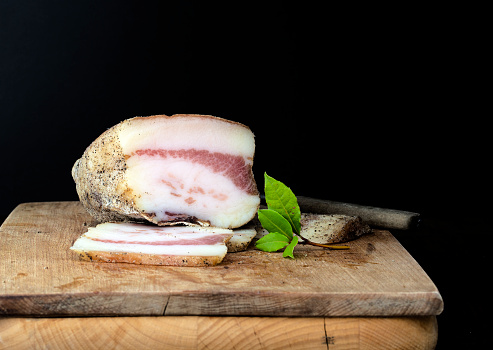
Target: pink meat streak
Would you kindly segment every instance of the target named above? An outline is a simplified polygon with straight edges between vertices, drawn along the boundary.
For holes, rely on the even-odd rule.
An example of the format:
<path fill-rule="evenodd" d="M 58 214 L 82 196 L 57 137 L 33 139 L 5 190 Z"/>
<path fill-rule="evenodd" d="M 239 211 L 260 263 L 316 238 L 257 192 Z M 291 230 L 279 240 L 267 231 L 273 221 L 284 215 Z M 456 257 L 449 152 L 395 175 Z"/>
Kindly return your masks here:
<path fill-rule="evenodd" d="M 257 194 L 257 189 L 254 182 L 250 164 L 248 164 L 242 156 L 209 151 L 205 150 L 187 149 L 174 150 L 158 149 L 144 149 L 138 150 L 129 155 L 157 157 L 164 158 L 177 158 L 200 164 L 209 168 L 215 173 L 221 174 L 226 177 L 232 180 L 235 186 L 249 194 Z"/>
<path fill-rule="evenodd" d="M 112 240 L 108 239 L 91 237 L 86 237 L 92 240 L 105 243 L 118 244 L 126 244 L 149 245 L 169 246 L 176 245 L 211 245 L 222 244 L 226 238 L 230 236 L 230 234 L 217 234 L 215 235 L 209 235 L 194 239 L 167 240 L 144 242 L 139 241 L 119 240 Z"/>

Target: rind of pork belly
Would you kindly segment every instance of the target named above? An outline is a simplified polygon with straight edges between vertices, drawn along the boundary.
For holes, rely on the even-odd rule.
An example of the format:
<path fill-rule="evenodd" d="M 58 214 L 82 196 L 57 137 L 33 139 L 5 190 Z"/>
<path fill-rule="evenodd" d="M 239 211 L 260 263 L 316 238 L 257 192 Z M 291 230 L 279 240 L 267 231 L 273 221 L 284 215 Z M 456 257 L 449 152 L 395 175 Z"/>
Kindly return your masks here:
<path fill-rule="evenodd" d="M 234 126 L 239 133 L 246 129 L 251 133 L 248 128 L 242 124 L 211 116 L 193 115 L 178 115 L 170 116 L 161 115 L 157 116 L 132 118 L 124 121 L 107 130 L 91 144 L 73 166 L 72 173 L 80 200 L 91 216 L 100 222 L 113 221 L 149 221 L 159 225 L 193 224 L 217 226 L 227 228 L 239 227 L 251 220 L 256 214 L 260 200 L 251 167 L 253 162 L 253 152 L 245 169 L 251 181 L 245 192 L 251 197 L 245 202 L 246 208 L 240 208 L 236 210 L 244 215 L 233 218 L 231 223 L 224 219 L 218 222 L 211 222 L 211 218 L 199 211 L 196 215 L 189 212 L 181 206 L 177 211 L 172 208 L 166 208 L 167 215 L 163 220 L 162 213 L 142 209 L 142 194 L 130 186 L 127 176 L 128 167 L 127 162 L 132 153 L 136 154 L 140 148 L 140 140 L 127 131 L 136 125 L 144 123 L 159 122 L 166 120 L 178 121 L 180 118 L 204 121 L 210 121 L 214 125 L 227 125 Z M 183 197 L 184 202 L 194 204 L 195 197 Z M 125 138 L 123 143 L 126 149 L 123 150 L 121 136 Z M 135 145 L 134 150 L 132 150 L 133 141 Z"/>
<path fill-rule="evenodd" d="M 75 251 L 83 261 L 117 263 L 127 263 L 141 265 L 156 265 L 169 266 L 192 267 L 198 267 L 213 266 L 218 264 L 223 261 L 224 256 L 220 257 L 212 256 L 167 256 L 135 253 L 117 252 L 91 251 L 92 252 L 82 251 Z"/>

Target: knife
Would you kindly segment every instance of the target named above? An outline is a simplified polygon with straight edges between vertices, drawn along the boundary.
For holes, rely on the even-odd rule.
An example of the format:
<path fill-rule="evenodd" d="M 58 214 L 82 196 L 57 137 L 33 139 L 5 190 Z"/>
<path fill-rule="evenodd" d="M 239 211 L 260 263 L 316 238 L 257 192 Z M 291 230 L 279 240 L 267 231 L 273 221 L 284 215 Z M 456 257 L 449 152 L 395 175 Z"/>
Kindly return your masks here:
<path fill-rule="evenodd" d="M 298 202 L 301 212 L 320 214 L 339 214 L 353 216 L 359 216 L 365 222 L 371 226 L 389 229 L 408 230 L 417 229 L 420 225 L 421 221 L 420 214 L 413 212 L 355 204 L 328 200 L 318 199 L 302 196 L 297 196 Z M 265 200 L 263 194 L 261 199 Z"/>

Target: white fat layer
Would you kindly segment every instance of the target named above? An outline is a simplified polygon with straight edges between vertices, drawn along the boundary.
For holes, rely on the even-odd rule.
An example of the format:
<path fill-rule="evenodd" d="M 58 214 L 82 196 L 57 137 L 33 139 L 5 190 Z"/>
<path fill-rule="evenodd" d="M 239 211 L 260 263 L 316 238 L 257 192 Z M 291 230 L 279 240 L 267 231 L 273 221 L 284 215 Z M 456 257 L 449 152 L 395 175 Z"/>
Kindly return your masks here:
<path fill-rule="evenodd" d="M 179 226 L 155 227 L 147 225 L 124 223 L 104 223 L 88 229 L 84 236 L 90 238 L 118 241 L 126 240 L 136 242 L 140 242 L 173 241 L 190 240 L 199 239 L 207 236 L 221 234 L 221 235 L 228 234 L 233 235 L 233 230 L 217 228 L 207 227 L 185 227 Z"/>
<path fill-rule="evenodd" d="M 130 244 L 111 243 L 92 240 L 82 235 L 74 244 L 70 249 L 75 250 L 88 251 L 120 252 L 159 255 L 188 256 L 224 256 L 227 252 L 227 248 L 225 244 L 207 245 L 152 245 Z"/>
<path fill-rule="evenodd" d="M 124 154 L 130 154 L 136 150 L 147 149 L 163 149 L 172 150 L 189 149 L 204 150 L 229 154 L 240 155 L 246 158 L 253 158 L 255 145 L 253 133 L 246 127 L 218 119 L 195 117 L 182 117 L 166 118 L 135 118 L 124 123 L 120 129 L 119 136 L 120 143 Z"/>
<path fill-rule="evenodd" d="M 260 200 L 258 195 L 249 195 L 237 188 L 231 180 L 219 173 L 215 173 L 208 167 L 182 159 L 132 156 L 127 161 L 127 181 L 128 185 L 136 196 L 134 200 L 138 209 L 147 213 L 155 213 L 156 221 L 168 221 L 174 219 L 165 213 L 185 214 L 209 221 L 212 226 L 223 227 L 237 227 L 248 221 L 255 213 Z"/>

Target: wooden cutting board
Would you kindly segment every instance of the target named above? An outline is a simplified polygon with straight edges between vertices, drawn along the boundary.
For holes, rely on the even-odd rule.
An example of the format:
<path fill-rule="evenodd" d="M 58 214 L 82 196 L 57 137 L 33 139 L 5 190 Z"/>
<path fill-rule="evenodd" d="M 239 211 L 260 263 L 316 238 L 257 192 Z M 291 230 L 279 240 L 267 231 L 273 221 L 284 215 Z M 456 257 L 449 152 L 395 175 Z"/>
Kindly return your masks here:
<path fill-rule="evenodd" d="M 330 251 L 314 247 L 295 247 L 295 260 L 282 258 L 282 253 L 265 253 L 251 247 L 246 252 L 228 254 L 221 264 L 213 267 L 177 267 L 83 262 L 68 248 L 88 227 L 96 224 L 78 202 L 44 202 L 21 204 L 13 211 L 0 228 L 0 315 L 35 316 L 106 316 L 143 315 L 277 316 L 420 316 L 441 314 L 443 301 L 436 287 L 419 265 L 388 231 L 376 230 L 372 234 L 351 242 L 349 251 Z"/>

